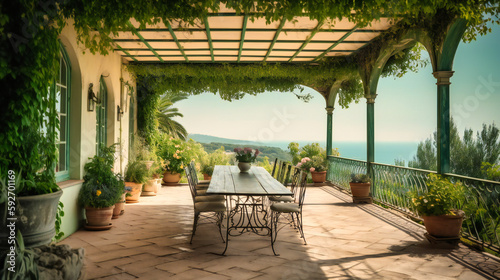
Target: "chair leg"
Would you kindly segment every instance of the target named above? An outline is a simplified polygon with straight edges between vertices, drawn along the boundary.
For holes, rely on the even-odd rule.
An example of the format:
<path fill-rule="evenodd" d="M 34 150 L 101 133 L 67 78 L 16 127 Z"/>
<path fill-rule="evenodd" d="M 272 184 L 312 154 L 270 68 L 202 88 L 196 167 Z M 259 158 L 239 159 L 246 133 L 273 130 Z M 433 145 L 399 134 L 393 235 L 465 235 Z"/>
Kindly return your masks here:
<path fill-rule="evenodd" d="M 199 212 L 195 212 L 194 217 L 192 233 L 190 241 L 190 244 L 192 244 L 193 238 L 195 234 L 198 220 L 199 218 L 200 213 Z"/>
<path fill-rule="evenodd" d="M 275 256 L 279 256 L 279 254 L 277 254 L 274 247 L 274 243 L 276 242 L 278 227 L 278 225 L 279 213 L 277 213 L 273 211 L 271 211 L 270 218 L 270 228 L 271 244 L 273 252 Z"/>
<path fill-rule="evenodd" d="M 296 216 L 297 220 L 298 227 L 300 234 L 304 241 L 304 245 L 308 245 L 307 244 L 304 233 L 303 229 L 302 216 L 302 212 L 298 212 L 296 213 L 297 217 Z"/>

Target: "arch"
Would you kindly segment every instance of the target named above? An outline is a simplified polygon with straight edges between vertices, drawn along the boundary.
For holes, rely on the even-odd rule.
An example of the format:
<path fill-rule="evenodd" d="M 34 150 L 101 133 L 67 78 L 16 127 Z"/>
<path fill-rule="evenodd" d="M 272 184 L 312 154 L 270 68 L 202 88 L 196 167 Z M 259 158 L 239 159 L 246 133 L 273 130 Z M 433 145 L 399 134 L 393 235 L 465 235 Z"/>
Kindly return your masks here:
<path fill-rule="evenodd" d="M 83 166 L 86 159 L 82 158 L 82 120 L 82 104 L 83 100 L 86 100 L 86 96 L 82 94 L 82 77 L 80 65 L 77 55 L 69 39 L 65 36 L 61 35 L 59 39 L 69 61 L 69 65 L 71 70 L 71 79 L 70 83 L 71 87 L 71 91 L 69 101 L 69 108 L 71 112 L 71 116 L 69 119 L 69 136 L 70 140 L 69 151 L 69 179 L 82 179 L 83 175 Z"/>
<path fill-rule="evenodd" d="M 103 81 L 105 85 L 107 94 L 107 99 L 106 122 L 106 140 L 105 145 L 109 146 L 115 143 L 116 129 L 116 121 L 117 117 L 116 112 L 116 106 L 119 105 L 120 100 L 117 101 L 116 96 L 115 98 L 116 93 L 115 88 L 115 84 L 108 71 L 103 71 L 100 77 Z"/>

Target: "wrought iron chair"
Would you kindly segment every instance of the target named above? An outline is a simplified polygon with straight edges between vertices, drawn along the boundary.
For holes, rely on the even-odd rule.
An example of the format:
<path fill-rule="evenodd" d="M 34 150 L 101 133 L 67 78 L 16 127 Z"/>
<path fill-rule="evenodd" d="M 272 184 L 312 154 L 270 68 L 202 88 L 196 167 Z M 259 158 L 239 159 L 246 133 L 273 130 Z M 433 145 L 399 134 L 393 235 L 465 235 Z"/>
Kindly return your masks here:
<path fill-rule="evenodd" d="M 201 194 L 205 194 L 206 190 L 208 187 L 210 182 L 209 180 L 205 180 L 199 181 L 198 178 L 195 165 L 194 166 L 194 161 L 191 161 L 189 165 L 188 166 L 190 172 L 192 176 L 192 181 L 196 189 L 200 191 L 198 192 Z"/>
<path fill-rule="evenodd" d="M 195 235 L 199 219 L 201 214 L 209 214 L 206 218 L 214 221 L 219 229 L 219 233 L 223 242 L 225 242 L 224 238 L 222 234 L 222 222 L 224 218 L 226 210 L 225 201 L 224 196 L 216 196 L 198 195 L 195 187 L 192 181 L 192 177 L 189 169 L 186 165 L 185 169 L 186 175 L 188 179 L 188 183 L 190 187 L 190 191 L 192 196 L 194 209 L 194 216 L 192 234 L 191 233 L 190 244 L 191 244 Z"/>
<path fill-rule="evenodd" d="M 271 208 L 270 206 L 271 212 L 270 218 L 271 228 L 271 233 L 270 231 L 272 249 L 274 254 L 277 255 L 274 248 L 274 244 L 276 241 L 278 231 L 284 226 L 278 228 L 279 219 L 282 214 L 289 214 L 289 220 L 288 224 L 292 224 L 296 228 L 299 230 L 300 236 L 304 240 L 304 244 L 307 245 L 303 230 L 302 213 L 303 204 L 305 196 L 306 189 L 307 173 L 301 172 L 303 171 L 298 171 L 298 182 L 297 193 L 294 197 L 294 203 L 272 203 Z"/>
<path fill-rule="evenodd" d="M 295 197 L 297 186 L 299 182 L 299 177 L 300 169 L 297 168 L 293 166 L 288 166 L 287 170 L 287 174 L 283 183 L 286 187 L 287 186 L 289 181 L 291 181 L 290 187 L 290 189 L 293 194 L 293 196 L 269 196 L 269 200 L 271 203 L 274 202 L 294 202 L 295 200 L 294 196 Z M 290 179 L 290 174 L 291 176 L 291 180 Z"/>

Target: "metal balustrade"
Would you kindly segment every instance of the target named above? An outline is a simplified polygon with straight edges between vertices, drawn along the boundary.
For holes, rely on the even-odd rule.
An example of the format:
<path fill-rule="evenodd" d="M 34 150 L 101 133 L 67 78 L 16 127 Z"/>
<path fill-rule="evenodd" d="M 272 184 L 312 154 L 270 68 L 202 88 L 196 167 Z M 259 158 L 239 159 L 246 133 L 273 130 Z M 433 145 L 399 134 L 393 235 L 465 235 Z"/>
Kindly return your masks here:
<path fill-rule="evenodd" d="M 456 201 L 457 208 L 464 210 L 466 215 L 462 230 L 462 236 L 494 251 L 500 252 L 500 182 L 491 181 L 452 174 L 443 174 L 453 182 L 460 182 L 465 186 L 461 201 Z M 421 191 L 427 189 L 426 182 L 428 174 L 437 172 L 375 163 L 371 165 L 373 175 L 372 182 L 374 200 L 386 206 L 397 210 L 410 216 L 419 217 L 411 203 L 410 192 Z M 330 165 L 327 180 L 350 192 L 349 184 L 351 173 L 367 173 L 367 162 L 339 157 L 328 156 Z"/>

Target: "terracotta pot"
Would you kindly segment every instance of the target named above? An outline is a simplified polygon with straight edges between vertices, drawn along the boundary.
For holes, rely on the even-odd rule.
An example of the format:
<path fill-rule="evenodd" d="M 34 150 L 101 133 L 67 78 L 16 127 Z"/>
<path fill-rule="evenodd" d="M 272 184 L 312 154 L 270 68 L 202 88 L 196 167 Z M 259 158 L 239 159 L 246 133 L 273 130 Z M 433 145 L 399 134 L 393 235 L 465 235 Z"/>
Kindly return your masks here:
<path fill-rule="evenodd" d="M 170 171 L 166 171 L 164 174 L 163 181 L 168 184 L 171 185 L 178 184 L 181 178 L 181 174 L 179 173 L 171 173 Z"/>
<path fill-rule="evenodd" d="M 211 180 L 211 176 L 210 176 L 207 174 L 203 174 L 204 180 Z"/>
<path fill-rule="evenodd" d="M 351 192 L 353 197 L 368 197 L 370 192 L 370 183 L 354 183 L 350 182 L 349 185 L 350 183 Z"/>
<path fill-rule="evenodd" d="M 311 172 L 312 181 L 315 183 L 322 183 L 326 181 L 326 179 L 327 171 L 322 171 L 318 172 L 315 171 Z"/>
<path fill-rule="evenodd" d="M 87 223 L 88 226 L 108 226 L 111 224 L 111 220 L 113 215 L 113 210 L 115 206 L 113 204 L 113 206 L 101 208 L 85 207 L 85 211 Z"/>
<path fill-rule="evenodd" d="M 141 196 L 154 196 L 156 195 L 155 191 L 157 188 L 157 179 L 150 179 L 144 184 Z"/>
<path fill-rule="evenodd" d="M 462 223 L 464 219 L 465 213 L 461 210 L 452 211 L 457 215 L 451 215 L 429 216 L 422 216 L 424 223 L 426 229 L 429 234 L 435 237 L 442 238 L 456 238 L 460 236 L 460 231 L 462 227 Z"/>
<path fill-rule="evenodd" d="M 251 166 L 251 162 L 238 162 L 238 167 L 240 170 L 240 172 L 248 172 L 250 170 Z"/>
<path fill-rule="evenodd" d="M 25 247 L 34 247 L 49 244 L 55 235 L 55 222 L 59 199 L 62 195 L 64 191 L 60 190 L 59 191 L 47 194 L 26 196 L 16 196 L 15 215 L 17 219 L 15 222 L 15 230 L 19 230 L 23 236 Z M 8 226 L 12 221 L 3 218 L 0 222 L 1 227 L 0 234 L 0 248 L 9 248 L 8 242 L 9 234 Z M 8 206 L 2 203 L 0 207 L 0 216 L 9 218 L 11 214 L 6 213 Z"/>
<path fill-rule="evenodd" d="M 126 196 L 126 202 L 129 203 L 137 203 L 139 200 L 140 194 L 141 196 L 142 188 L 143 184 L 139 183 L 129 182 L 125 182 L 125 186 L 127 187 L 131 187 L 132 189 L 132 190 L 127 192 L 131 194 L 131 196 Z"/>
<path fill-rule="evenodd" d="M 123 193 L 120 199 L 120 201 L 115 204 L 115 208 L 113 210 L 113 214 L 112 218 L 115 219 L 116 219 L 121 215 L 124 213 L 125 204 L 126 200 L 125 195 L 126 197 L 126 193 Z"/>

